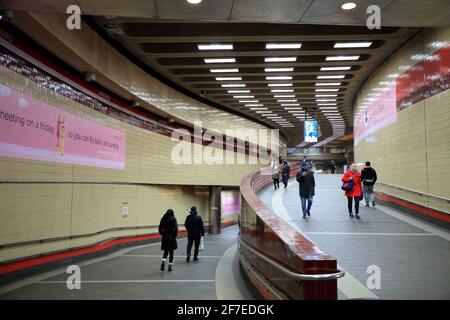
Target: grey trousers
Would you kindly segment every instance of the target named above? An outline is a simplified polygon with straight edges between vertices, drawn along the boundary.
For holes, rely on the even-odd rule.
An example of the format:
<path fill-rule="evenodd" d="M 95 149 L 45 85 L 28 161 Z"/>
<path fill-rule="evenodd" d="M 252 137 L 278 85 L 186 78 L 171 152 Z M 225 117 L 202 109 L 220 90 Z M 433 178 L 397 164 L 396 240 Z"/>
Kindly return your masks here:
<path fill-rule="evenodd" d="M 369 201 L 374 201 L 373 190 L 373 185 L 369 186 L 367 185 L 363 185 L 363 193 L 366 204 L 369 204 Z"/>

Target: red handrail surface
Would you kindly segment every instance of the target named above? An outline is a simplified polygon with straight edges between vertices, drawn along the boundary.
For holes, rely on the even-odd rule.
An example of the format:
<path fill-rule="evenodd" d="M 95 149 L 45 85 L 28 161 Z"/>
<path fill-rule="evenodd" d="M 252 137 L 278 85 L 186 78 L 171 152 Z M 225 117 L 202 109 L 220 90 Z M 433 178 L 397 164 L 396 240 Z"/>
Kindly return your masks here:
<path fill-rule="evenodd" d="M 243 242 L 261 254 L 292 272 L 300 274 L 328 274 L 338 272 L 336 259 L 323 252 L 291 226 L 280 218 L 258 198 L 257 192 L 272 182 L 271 175 L 261 175 L 261 170 L 245 176 L 240 185 L 241 196 L 240 238 Z M 292 278 L 268 263 L 241 245 L 240 254 L 251 267 L 251 272 L 247 268 L 243 268 L 250 280 L 265 298 L 282 298 L 301 300 L 337 300 L 337 279 L 317 281 L 319 280 L 300 281 Z M 295 176 L 298 171 L 298 163 L 292 165 L 291 176 Z M 277 292 L 277 294 L 271 294 L 270 291 Z M 270 287 L 276 290 L 266 290 Z"/>

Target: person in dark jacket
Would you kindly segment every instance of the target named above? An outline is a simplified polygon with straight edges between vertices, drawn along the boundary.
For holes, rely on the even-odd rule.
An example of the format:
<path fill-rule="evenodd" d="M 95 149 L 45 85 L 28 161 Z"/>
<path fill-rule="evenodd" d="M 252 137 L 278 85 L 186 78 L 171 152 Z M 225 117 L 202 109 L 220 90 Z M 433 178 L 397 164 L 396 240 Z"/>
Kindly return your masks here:
<path fill-rule="evenodd" d="M 282 169 L 282 181 L 284 185 L 284 189 L 287 189 L 289 177 L 290 172 L 290 168 L 289 164 L 285 161 L 284 161 Z"/>
<path fill-rule="evenodd" d="M 198 256 L 200 243 L 201 239 L 204 235 L 204 227 L 202 218 L 197 212 L 196 207 L 191 207 L 190 213 L 187 217 L 185 221 L 185 227 L 188 233 L 187 255 L 186 262 L 190 262 L 191 251 L 192 249 L 192 245 L 195 244 L 194 255 L 194 261 L 199 261 Z"/>
<path fill-rule="evenodd" d="M 162 218 L 160 222 L 158 230 L 160 235 L 162 236 L 161 250 L 165 251 L 164 252 L 161 265 L 161 271 L 164 271 L 165 267 L 165 264 L 167 260 L 167 256 L 169 255 L 168 271 L 173 271 L 173 262 L 174 252 L 177 248 L 177 243 L 176 239 L 178 232 L 177 220 L 176 220 L 173 209 L 168 209 Z"/>
<path fill-rule="evenodd" d="M 310 210 L 312 206 L 313 198 L 315 194 L 315 181 L 313 173 L 308 172 L 307 168 L 304 168 L 296 174 L 296 179 L 299 184 L 299 194 L 301 199 L 301 203 L 303 215 L 303 219 L 306 219 L 307 216 L 310 217 Z M 306 201 L 309 202 L 306 207 Z"/>
<path fill-rule="evenodd" d="M 363 184 L 363 193 L 366 204 L 365 206 L 369 208 L 369 204 L 370 200 L 371 200 L 374 207 L 375 207 L 375 203 L 374 199 L 373 192 L 374 185 L 377 180 L 377 175 L 375 170 L 371 166 L 371 162 L 367 161 L 364 168 L 362 169 L 361 173 L 361 177 Z"/>

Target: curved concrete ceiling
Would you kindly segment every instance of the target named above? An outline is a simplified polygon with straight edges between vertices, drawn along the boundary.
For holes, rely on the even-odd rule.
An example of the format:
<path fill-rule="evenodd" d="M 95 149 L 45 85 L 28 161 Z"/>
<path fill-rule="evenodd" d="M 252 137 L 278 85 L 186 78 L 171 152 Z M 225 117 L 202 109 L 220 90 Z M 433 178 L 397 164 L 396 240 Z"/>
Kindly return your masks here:
<path fill-rule="evenodd" d="M 144 19 L 95 17 L 96 22 L 108 36 L 161 75 L 187 90 L 212 102 L 281 130 L 287 138 L 289 146 L 296 146 L 303 141 L 303 125 L 305 119 L 317 119 L 319 123 L 319 145 L 341 144 L 339 137 L 352 134 L 352 103 L 357 90 L 374 69 L 401 43 L 418 30 L 410 28 L 383 28 L 379 30 L 370 30 L 364 27 L 284 24 L 242 23 L 196 23 L 174 22 L 159 23 Z M 335 48 L 336 44 L 351 45 L 355 43 L 367 46 L 362 48 Z M 221 44 L 226 46 L 202 51 L 203 45 Z M 356 60 L 328 61 L 331 57 L 356 58 Z M 287 58 L 292 61 L 272 62 L 270 58 Z M 291 49 L 278 46 L 287 44 L 295 47 Z M 230 59 L 223 63 L 216 59 Z"/>
<path fill-rule="evenodd" d="M 450 0 L 363 0 L 353 1 L 358 5 L 352 10 L 341 10 L 341 4 L 352 1 L 341 0 L 204 0 L 200 3 L 195 5 L 189 3 L 185 0 L 97 0 L 38 0 L 0 0 L 0 5 L 4 8 L 15 10 L 21 10 L 65 13 L 69 5 L 78 4 L 85 15 L 111 16 L 160 20 L 233 22 L 274 23 L 314 24 L 365 26 L 368 15 L 366 11 L 368 6 L 376 5 L 381 9 L 382 26 L 411 27 L 434 27 L 450 25 Z"/>

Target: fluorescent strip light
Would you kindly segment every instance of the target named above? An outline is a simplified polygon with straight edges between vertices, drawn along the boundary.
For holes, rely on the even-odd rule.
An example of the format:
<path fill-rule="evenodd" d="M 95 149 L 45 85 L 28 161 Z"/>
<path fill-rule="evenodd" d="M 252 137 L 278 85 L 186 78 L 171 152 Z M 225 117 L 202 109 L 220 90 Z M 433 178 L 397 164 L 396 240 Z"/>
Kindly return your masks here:
<path fill-rule="evenodd" d="M 300 106 L 300 104 L 298 103 L 289 103 L 287 104 L 281 104 L 282 107 L 289 107 Z"/>
<path fill-rule="evenodd" d="M 337 97 L 337 94 L 316 94 L 315 96 L 316 98 L 321 97 Z"/>
<path fill-rule="evenodd" d="M 264 61 L 267 62 L 295 62 L 297 58 L 295 57 L 266 57 Z"/>
<path fill-rule="evenodd" d="M 339 43 L 335 43 L 334 48 L 366 48 L 371 46 L 372 44 L 372 42 L 337 42 Z"/>
<path fill-rule="evenodd" d="M 197 45 L 199 50 L 231 50 L 233 49 L 233 45 L 231 44 L 200 44 L 198 45 Z"/>
<path fill-rule="evenodd" d="M 296 99 L 287 99 L 283 100 L 277 100 L 277 102 L 281 103 L 285 102 L 283 103 L 290 102 L 298 102 L 298 100 Z"/>
<path fill-rule="evenodd" d="M 317 83 L 314 85 L 319 86 L 339 86 L 343 83 L 338 82 L 340 83 L 335 82 L 337 83 Z"/>
<path fill-rule="evenodd" d="M 205 58 L 204 61 L 206 63 L 235 63 L 236 61 L 236 59 L 234 58 Z"/>
<path fill-rule="evenodd" d="M 336 102 L 336 99 L 316 99 L 316 102 Z"/>
<path fill-rule="evenodd" d="M 352 61 L 357 60 L 361 57 L 358 55 L 354 55 L 356 56 L 330 56 L 326 57 L 326 61 Z"/>
<path fill-rule="evenodd" d="M 250 110 L 265 110 L 269 109 L 265 107 L 263 108 L 250 108 Z"/>
<path fill-rule="evenodd" d="M 284 68 L 264 68 L 265 72 L 291 72 L 295 69 L 292 67 L 288 67 Z"/>
<path fill-rule="evenodd" d="M 302 43 L 267 43 L 266 45 L 266 49 L 297 49 L 301 48 Z"/>
<path fill-rule="evenodd" d="M 210 72 L 213 73 L 230 73 L 239 72 L 239 69 L 237 68 L 231 68 L 227 69 L 210 69 Z"/>
<path fill-rule="evenodd" d="M 289 87 L 293 85 L 292 83 L 269 83 L 268 86 L 271 87 Z"/>
<path fill-rule="evenodd" d="M 265 78 L 267 79 L 265 80 L 292 80 L 292 76 L 269 76 Z"/>
<path fill-rule="evenodd" d="M 315 89 L 316 92 L 335 92 L 339 91 L 339 89 Z"/>
<path fill-rule="evenodd" d="M 222 87 L 246 87 L 246 85 L 244 84 L 221 84 Z"/>
<path fill-rule="evenodd" d="M 270 111 L 255 111 L 256 113 L 261 114 L 272 114 L 272 112 Z M 250 110 L 254 110 L 254 108 L 253 108 Z"/>
<path fill-rule="evenodd" d="M 282 119 L 282 117 L 280 116 L 267 116 L 268 119 Z"/>
<path fill-rule="evenodd" d="M 235 93 L 250 93 L 250 90 L 229 90 L 226 92 L 234 94 Z"/>
<path fill-rule="evenodd" d="M 215 77 L 216 81 L 238 81 L 242 80 L 242 77 Z"/>
<path fill-rule="evenodd" d="M 292 89 L 275 89 L 270 91 L 273 93 L 283 93 L 294 92 L 294 90 Z"/>
<path fill-rule="evenodd" d="M 277 116 L 277 114 L 262 114 L 262 116 L 266 117 L 273 116 Z"/>
<path fill-rule="evenodd" d="M 245 106 L 250 107 L 259 107 L 264 105 L 262 104 L 257 103 L 255 104 L 245 104 Z"/>
<path fill-rule="evenodd" d="M 260 101 L 258 100 L 239 100 L 239 103 L 257 103 Z"/>
<path fill-rule="evenodd" d="M 318 103 L 318 106 L 335 106 L 338 104 L 334 103 Z"/>
<path fill-rule="evenodd" d="M 252 95 L 243 95 L 239 96 L 233 96 L 233 98 L 238 99 L 245 98 L 243 99 L 248 98 L 254 98 L 254 96 Z"/>
<path fill-rule="evenodd" d="M 296 96 L 294 95 L 274 95 L 274 98 L 293 98 Z"/>
<path fill-rule="evenodd" d="M 346 71 L 351 69 L 351 66 L 339 66 L 335 67 L 321 67 L 320 71 Z"/>
<path fill-rule="evenodd" d="M 320 76 L 321 75 L 317 76 L 317 79 L 341 79 L 345 78 L 345 75 L 330 75 Z"/>
<path fill-rule="evenodd" d="M 299 111 L 297 110 L 302 110 L 302 107 L 286 107 L 283 109 L 288 110 L 295 110 Z M 294 112 L 295 112 L 297 111 L 292 111 Z M 290 112 L 291 112 L 291 111 L 287 111 Z"/>

